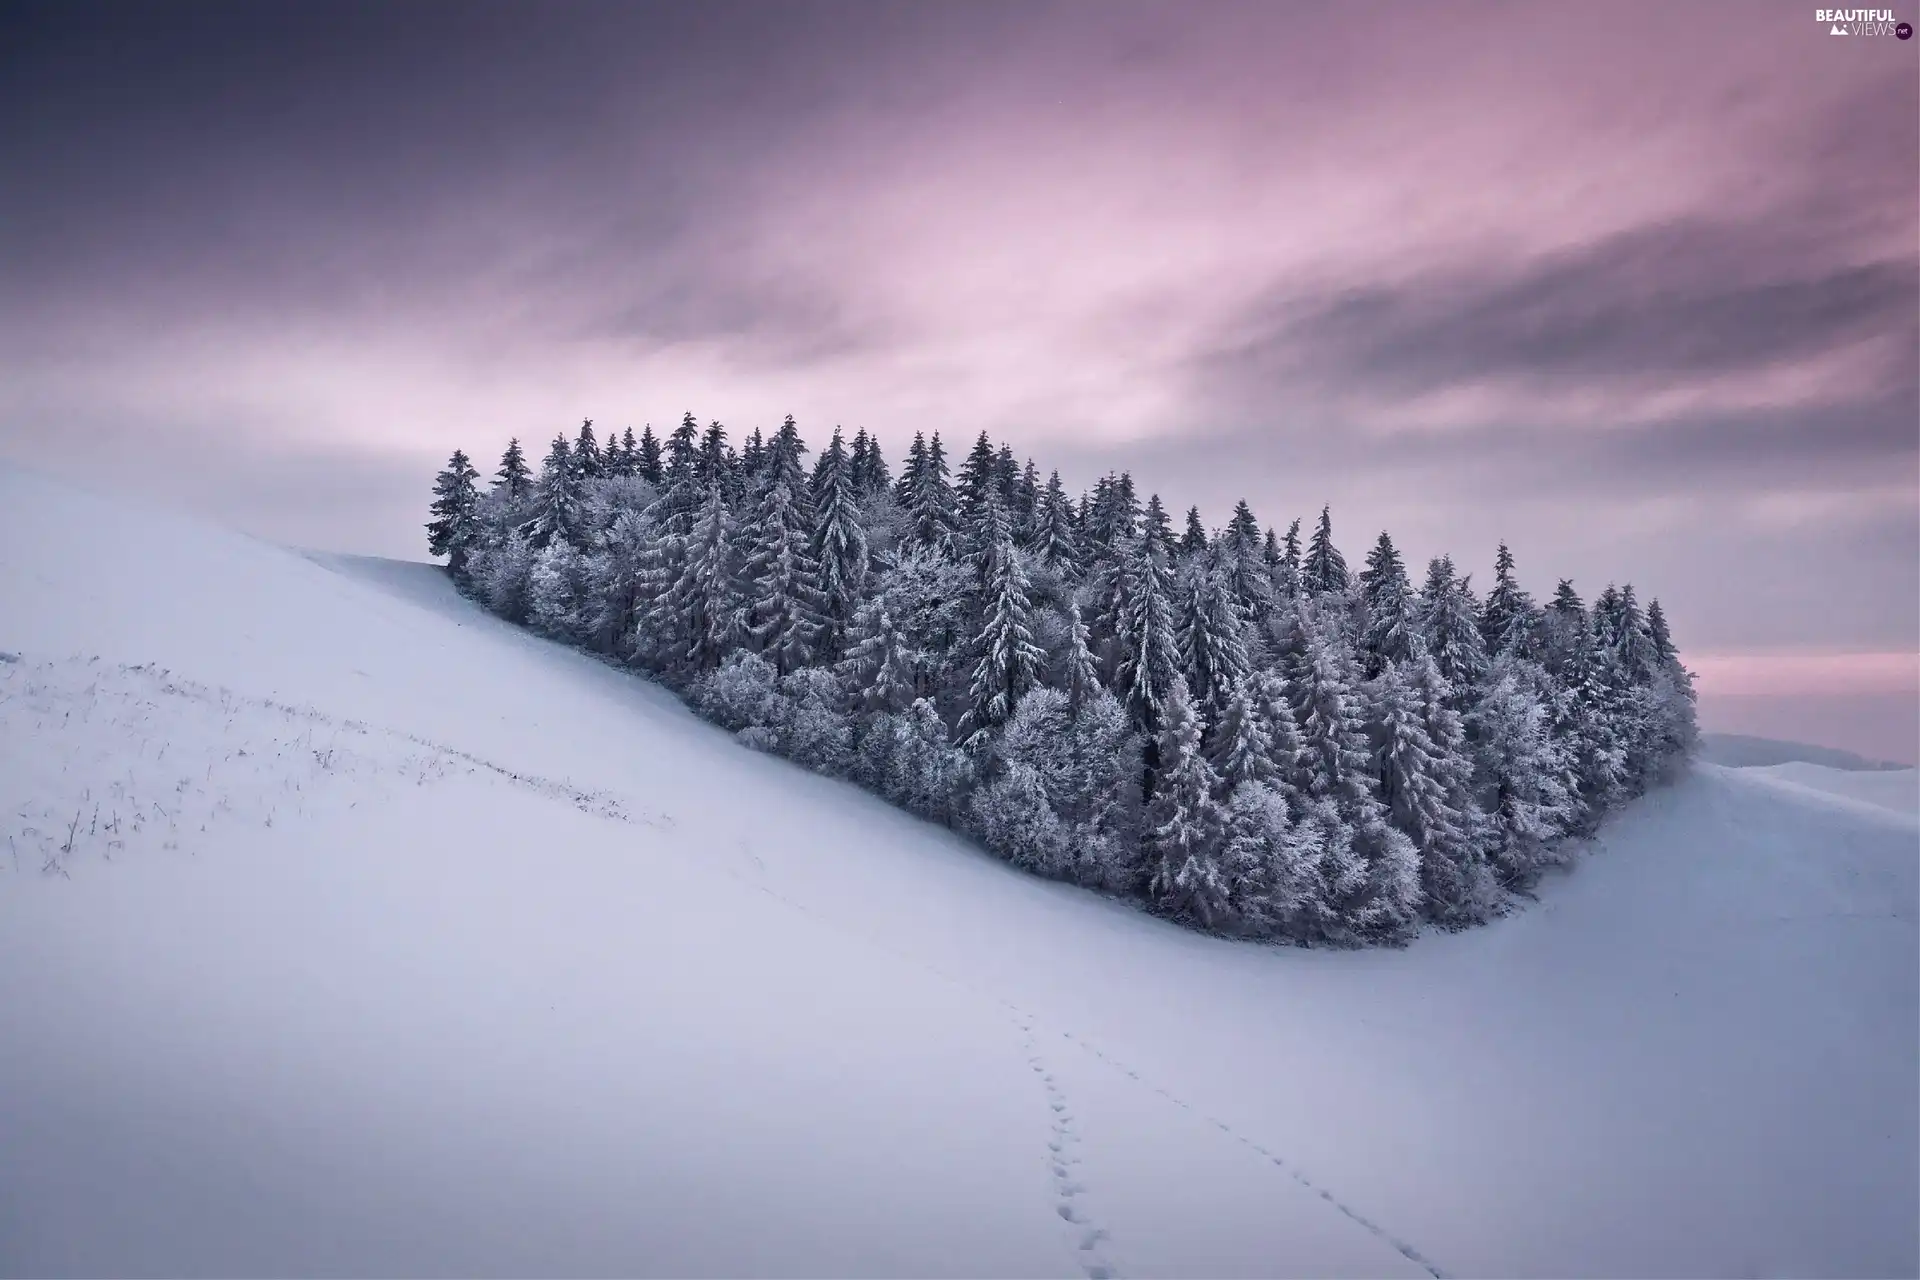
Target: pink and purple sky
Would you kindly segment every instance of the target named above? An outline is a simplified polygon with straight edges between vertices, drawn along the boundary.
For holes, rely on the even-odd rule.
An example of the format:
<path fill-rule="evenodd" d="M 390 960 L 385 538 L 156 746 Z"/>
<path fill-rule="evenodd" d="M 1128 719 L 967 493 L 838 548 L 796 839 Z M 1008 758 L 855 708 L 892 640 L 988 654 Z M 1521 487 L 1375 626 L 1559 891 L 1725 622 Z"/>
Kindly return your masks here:
<path fill-rule="evenodd" d="M 983 427 L 1078 487 L 1113 468 L 1220 523 L 1239 496 L 1277 525 L 1329 503 L 1350 557 L 1386 526 L 1417 560 L 1445 549 L 1483 578 L 1503 537 L 1536 593 L 1568 574 L 1589 598 L 1612 579 L 1662 599 L 1701 682 L 1706 724 L 1914 760 L 1920 673 L 1920 40 L 1835 36 L 1802 4 L 1065 4 L 491 5 L 418 2 L 401 5 L 6 5 L 0 25 L 0 457 L 153 492 L 287 542 L 419 558 L 429 477 L 456 444 L 490 465 L 514 433 L 537 451 L 557 430 L 720 418 L 737 435 L 792 412 L 816 442 L 836 423 L 878 432 L 896 459 L 914 429 L 942 430 L 961 448 Z"/>

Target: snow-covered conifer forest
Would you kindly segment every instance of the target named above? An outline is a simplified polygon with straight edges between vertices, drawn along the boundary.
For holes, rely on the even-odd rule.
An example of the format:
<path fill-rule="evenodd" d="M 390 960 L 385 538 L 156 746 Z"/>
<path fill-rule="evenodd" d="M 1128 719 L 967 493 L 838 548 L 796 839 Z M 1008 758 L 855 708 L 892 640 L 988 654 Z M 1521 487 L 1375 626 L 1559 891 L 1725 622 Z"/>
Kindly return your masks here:
<path fill-rule="evenodd" d="M 1190 507 L 1180 529 L 1157 494 L 1142 501 L 1129 474 L 1108 475 L 1077 497 L 983 433 L 955 468 L 939 436 L 916 436 L 896 475 L 873 436 L 837 430 L 813 459 L 793 419 L 739 442 L 688 413 L 663 443 L 650 429 L 597 440 L 591 421 L 554 439 L 536 470 L 514 440 L 488 482 L 459 450 L 436 479 L 428 541 L 461 588 L 502 617 L 646 673 L 752 747 L 857 783 L 899 806 L 967 833 L 1014 865 L 1125 898 L 1197 928 L 1244 937 L 1349 945 L 1405 942 L 1425 921 L 1456 929 L 1493 917 L 1619 806 L 1669 775 L 1695 744 L 1694 695 L 1659 604 L 1610 583 L 1588 605 L 1564 578 L 1544 605 L 1520 587 L 1505 544 L 1481 593 L 1448 556 L 1411 569 L 1385 531 L 1351 570 L 1324 508 L 1308 532 L 1297 518 L 1279 535 L 1242 501 L 1218 530 Z"/>

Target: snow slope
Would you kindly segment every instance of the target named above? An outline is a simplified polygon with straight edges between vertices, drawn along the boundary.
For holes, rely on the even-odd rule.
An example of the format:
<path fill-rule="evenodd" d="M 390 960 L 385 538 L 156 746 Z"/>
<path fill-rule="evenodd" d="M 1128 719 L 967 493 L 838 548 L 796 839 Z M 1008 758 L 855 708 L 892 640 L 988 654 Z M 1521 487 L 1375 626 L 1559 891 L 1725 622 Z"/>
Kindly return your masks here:
<path fill-rule="evenodd" d="M 1920 772 L 1913 769 L 1866 771 L 1843 770 L 1805 762 L 1789 762 L 1775 765 L 1749 768 L 1742 772 L 1783 786 L 1874 806 L 1909 815 L 1920 816 Z"/>
<path fill-rule="evenodd" d="M 1596 853 L 1514 919 L 1398 952 L 1321 953 L 1227 944 L 1170 927 L 1083 892 L 1031 879 L 855 790 L 745 750 L 642 681 L 509 628 L 464 604 L 429 567 L 296 554 L 0 468 L 0 651 L 0 909 L 0 1271 L 11 1273 L 1310 1275 L 1908 1275 L 1919 1269 L 1920 1119 L 1913 1086 L 1920 1063 L 1920 842 L 1912 819 L 1709 765 L 1609 826 Z"/>

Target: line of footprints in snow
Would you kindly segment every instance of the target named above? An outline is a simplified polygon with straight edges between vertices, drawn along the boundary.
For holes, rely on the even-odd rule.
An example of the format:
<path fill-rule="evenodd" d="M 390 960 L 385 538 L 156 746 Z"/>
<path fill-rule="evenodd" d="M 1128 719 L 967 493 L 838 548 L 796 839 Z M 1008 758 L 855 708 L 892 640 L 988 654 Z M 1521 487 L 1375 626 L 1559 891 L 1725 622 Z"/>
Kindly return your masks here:
<path fill-rule="evenodd" d="M 1079 1137 L 1066 1097 L 1041 1055 L 1032 1015 L 1007 1005 L 1021 1036 L 1029 1064 L 1043 1085 L 1054 1120 L 1048 1145 L 1059 1216 L 1072 1230 L 1082 1268 L 1090 1280 L 1116 1280 L 1121 1275 L 1111 1256 L 1111 1236 L 1089 1218 L 1081 1198 L 1087 1188 L 1077 1180 Z M 1199 1112 L 1180 1098 L 1068 1031 L 1058 1033 L 1118 1072 L 1199 1118 L 1288 1174 L 1297 1183 L 1435 1279 L 1446 1280 L 1445 1273 L 1413 1247 L 1340 1200 L 1286 1160 L 1217 1119 Z"/>
<path fill-rule="evenodd" d="M 1054 1119 L 1048 1145 L 1059 1216 L 1072 1230 L 1083 1270 L 1091 1280 L 1111 1280 L 1120 1274 L 1105 1252 L 1109 1234 L 1089 1220 L 1079 1200 L 1085 1189 L 1076 1179 L 1075 1167 L 1081 1161 L 1078 1152 L 1079 1138 L 1065 1096 L 1040 1055 L 1031 1018 L 1018 1014 L 1016 1020 L 1022 1034 L 1022 1047 L 1027 1051 L 1029 1063 L 1043 1084 Z"/>

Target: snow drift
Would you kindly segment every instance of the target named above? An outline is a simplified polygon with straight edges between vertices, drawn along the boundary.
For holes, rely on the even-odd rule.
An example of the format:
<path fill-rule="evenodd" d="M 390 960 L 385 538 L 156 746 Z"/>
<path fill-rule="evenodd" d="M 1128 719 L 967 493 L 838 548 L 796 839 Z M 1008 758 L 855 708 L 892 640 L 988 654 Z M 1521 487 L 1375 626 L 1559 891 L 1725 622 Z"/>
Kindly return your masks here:
<path fill-rule="evenodd" d="M 745 750 L 647 684 L 478 613 L 431 567 L 300 555 L 0 469 L 0 966 L 0 1269 L 10 1273 L 1124 1274 L 1913 1274 L 1920 1265 L 1916 1071 L 1920 1069 L 1920 824 L 1905 813 L 1711 765 L 1609 823 L 1595 852 L 1518 917 L 1395 952 L 1324 953 L 1219 942 L 1019 872 L 857 791 Z"/>

